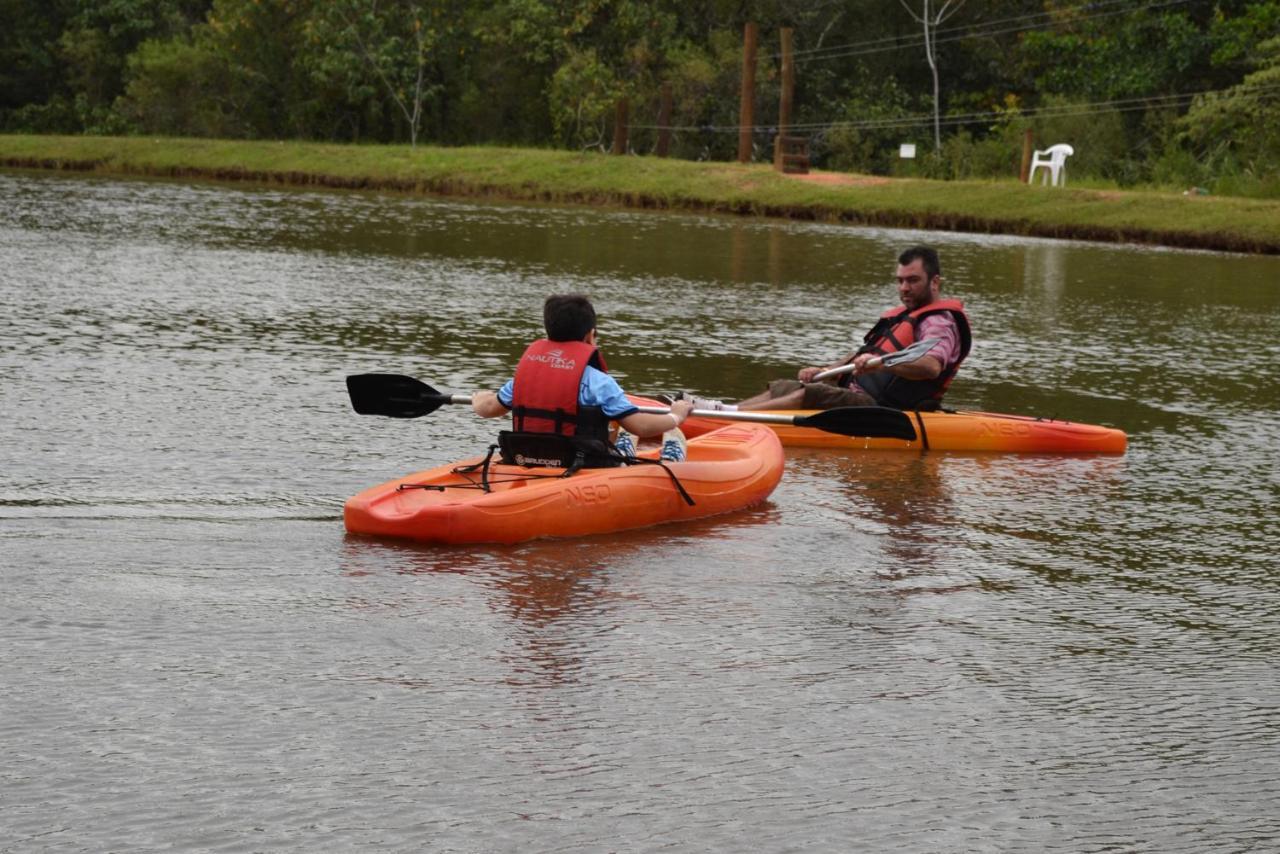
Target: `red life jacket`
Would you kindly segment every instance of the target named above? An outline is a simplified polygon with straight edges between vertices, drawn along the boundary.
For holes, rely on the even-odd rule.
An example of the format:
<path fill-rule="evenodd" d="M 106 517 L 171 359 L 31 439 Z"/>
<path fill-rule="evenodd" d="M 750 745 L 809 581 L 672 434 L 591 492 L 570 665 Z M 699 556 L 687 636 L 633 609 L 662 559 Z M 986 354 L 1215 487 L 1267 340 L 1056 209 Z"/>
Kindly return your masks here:
<path fill-rule="evenodd" d="M 908 380 L 885 371 L 864 375 L 856 378 L 856 383 L 874 397 L 879 404 L 904 409 L 932 409 L 936 408 L 963 361 L 970 352 L 972 341 L 971 327 L 961 301 L 949 299 L 933 302 L 912 311 L 902 305 L 886 310 L 864 338 L 864 345 L 856 352 L 883 355 L 898 351 L 915 342 L 920 321 L 927 316 L 940 313 L 949 313 L 955 321 L 959 336 L 960 353 L 953 365 L 945 366 L 939 376 L 930 380 Z"/>
<path fill-rule="evenodd" d="M 558 342 L 542 339 L 531 344 L 522 355 L 515 372 L 512 395 L 512 429 L 518 432 L 547 433 L 607 440 L 609 420 L 598 407 L 579 407 L 579 393 L 583 375 L 588 365 L 607 372 L 603 357 L 595 347 L 584 342 Z"/>
<path fill-rule="evenodd" d="M 588 366 L 607 373 L 603 356 L 595 347 L 584 342 L 556 342 L 541 338 L 528 347 L 517 365 L 512 388 L 513 431 L 500 431 L 498 446 L 502 463 L 531 467 L 564 468 L 563 477 L 569 477 L 580 469 L 647 463 L 662 466 L 683 500 L 692 507 L 695 502 L 669 468 L 660 461 L 626 457 L 609 442 L 609 419 L 600 406 L 581 406 L 578 401 L 582 379 Z M 483 462 L 482 487 L 487 490 L 487 471 L 494 447 Z"/>

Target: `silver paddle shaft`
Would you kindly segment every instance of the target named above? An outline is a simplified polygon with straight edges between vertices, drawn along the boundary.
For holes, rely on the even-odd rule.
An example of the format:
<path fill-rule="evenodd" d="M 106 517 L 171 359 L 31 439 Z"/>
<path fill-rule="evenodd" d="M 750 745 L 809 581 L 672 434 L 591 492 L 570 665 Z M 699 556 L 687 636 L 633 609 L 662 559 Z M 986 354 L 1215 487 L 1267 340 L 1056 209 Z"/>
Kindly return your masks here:
<path fill-rule="evenodd" d="M 898 364 L 915 361 L 927 354 L 940 339 L 935 337 L 924 339 L 896 352 L 873 358 L 870 362 L 876 362 L 882 367 L 888 367 Z M 857 366 L 851 363 L 823 371 L 815 375 L 813 382 L 855 371 Z"/>

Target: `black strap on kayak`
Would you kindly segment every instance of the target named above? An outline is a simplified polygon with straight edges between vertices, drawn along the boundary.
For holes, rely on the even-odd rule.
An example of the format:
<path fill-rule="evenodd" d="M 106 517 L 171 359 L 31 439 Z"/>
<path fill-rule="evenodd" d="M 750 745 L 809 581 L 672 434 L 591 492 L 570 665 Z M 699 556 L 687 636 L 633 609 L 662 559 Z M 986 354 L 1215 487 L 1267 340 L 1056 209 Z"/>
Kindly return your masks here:
<path fill-rule="evenodd" d="M 922 446 L 922 450 L 929 450 L 929 445 L 928 437 L 925 425 L 920 409 L 916 409 L 914 413 L 917 426 L 917 433 Z"/>
<path fill-rule="evenodd" d="M 490 461 L 498 446 L 496 445 L 490 445 L 484 458 L 480 462 L 464 466 L 455 467 L 452 471 L 453 473 L 462 474 L 472 473 L 478 469 L 481 469 L 483 473 L 487 473 L 489 467 Z M 446 488 L 442 486 L 441 489 Z"/>
<path fill-rule="evenodd" d="M 491 444 L 485 457 L 479 462 L 453 468 L 450 473 L 466 476 L 481 471 L 479 482 L 467 478 L 467 484 L 400 484 L 397 490 L 418 489 L 440 491 L 448 489 L 481 489 L 486 492 L 490 492 L 492 483 L 509 483 L 540 479 L 557 479 L 569 476 L 582 467 L 580 457 L 563 473 L 556 475 L 534 474 L 526 474 L 495 480 L 491 479 L 489 475 L 493 457 L 499 446 Z"/>
<path fill-rule="evenodd" d="M 673 470 L 662 459 L 651 459 L 632 456 L 623 456 L 624 465 L 658 465 L 665 471 L 679 494 L 688 506 L 696 506 L 695 502 L 684 487 Z"/>
<path fill-rule="evenodd" d="M 695 506 L 695 502 L 685 489 L 673 471 L 662 460 L 648 461 L 645 462 L 654 462 L 661 466 L 668 475 L 679 494 L 688 506 Z"/>
<path fill-rule="evenodd" d="M 454 468 L 451 472 L 465 476 L 480 470 L 480 479 L 478 483 L 469 479 L 467 484 L 400 484 L 396 490 L 420 489 L 442 492 L 447 489 L 480 489 L 487 493 L 491 491 L 491 484 L 495 482 L 489 479 L 490 466 L 493 456 L 500 446 L 491 444 L 484 458 L 480 462 Z M 695 506 L 695 502 L 680 482 L 673 470 L 663 461 L 623 455 L 619 453 L 619 459 L 622 465 L 658 465 L 665 471 L 683 500 L 690 506 Z M 559 475 L 529 474 L 506 478 L 496 482 L 505 483 L 541 479 L 559 479 L 571 477 L 584 467 L 585 454 L 580 450 L 570 465 Z"/>
<path fill-rule="evenodd" d="M 463 475 L 469 481 L 464 484 L 400 484 L 396 490 L 419 489 L 443 492 L 447 489 L 479 489 L 487 493 L 492 491 L 492 483 L 511 483 L 542 479 L 559 479 L 571 476 L 584 467 L 585 455 L 579 452 L 563 473 L 554 475 L 544 474 L 525 474 L 507 477 L 496 481 L 490 478 L 491 465 L 495 454 L 500 448 L 499 444 L 490 445 L 484 458 L 479 462 L 453 468 L 450 473 Z M 476 473 L 480 471 L 480 478 L 478 482 L 466 476 Z"/>
<path fill-rule="evenodd" d="M 455 467 L 451 472 L 455 474 L 468 475 L 478 470 L 482 471 L 479 483 L 472 481 L 468 478 L 468 484 L 402 484 L 397 487 L 397 491 L 412 489 L 418 489 L 442 492 L 449 488 L 462 489 L 480 489 L 487 493 L 491 491 L 491 482 L 488 475 L 492 458 L 498 446 L 490 445 L 485 456 L 480 462 L 464 466 Z"/>
<path fill-rule="evenodd" d="M 480 465 L 481 471 L 481 478 L 480 487 L 484 493 L 489 493 L 491 490 L 489 475 L 490 465 L 494 454 L 498 447 L 496 444 L 491 444 L 488 448 L 487 452 Z M 469 467 L 459 467 L 474 472 L 475 466 Z M 455 469 L 455 472 L 462 473 L 459 469 Z"/>

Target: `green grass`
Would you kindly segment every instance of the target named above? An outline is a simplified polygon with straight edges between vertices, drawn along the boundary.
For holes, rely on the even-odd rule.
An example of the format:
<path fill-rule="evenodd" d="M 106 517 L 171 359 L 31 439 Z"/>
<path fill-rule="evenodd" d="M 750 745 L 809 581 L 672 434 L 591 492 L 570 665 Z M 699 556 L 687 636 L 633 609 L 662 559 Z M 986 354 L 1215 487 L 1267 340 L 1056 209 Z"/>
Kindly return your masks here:
<path fill-rule="evenodd" d="M 1014 181 L 939 181 L 815 172 L 806 178 L 782 175 L 765 164 L 705 163 L 656 158 L 497 147 L 451 148 L 128 137 L 73 137 L 0 135 L 0 166 L 63 169 L 115 174 L 184 177 L 507 198 L 512 199 L 719 212 L 932 229 L 1133 242 L 1257 253 L 1280 253 L 1280 201 L 1164 192 L 1026 186 Z"/>

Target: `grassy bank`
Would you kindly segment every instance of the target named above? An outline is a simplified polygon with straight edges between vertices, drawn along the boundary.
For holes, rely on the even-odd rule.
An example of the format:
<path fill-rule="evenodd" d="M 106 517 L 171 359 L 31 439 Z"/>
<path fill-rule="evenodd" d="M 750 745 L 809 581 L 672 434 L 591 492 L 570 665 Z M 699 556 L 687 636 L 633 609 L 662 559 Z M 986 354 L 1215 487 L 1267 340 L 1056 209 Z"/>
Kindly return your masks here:
<path fill-rule="evenodd" d="M 1141 243 L 1259 253 L 1280 253 L 1280 201 L 1145 192 L 1028 186 L 1012 181 L 941 181 L 883 178 L 832 173 L 787 177 L 762 164 L 742 165 L 530 149 L 328 145 L 312 143 L 137 138 L 0 135 L 0 166 L 362 189 L 731 213 L 890 226 Z"/>

